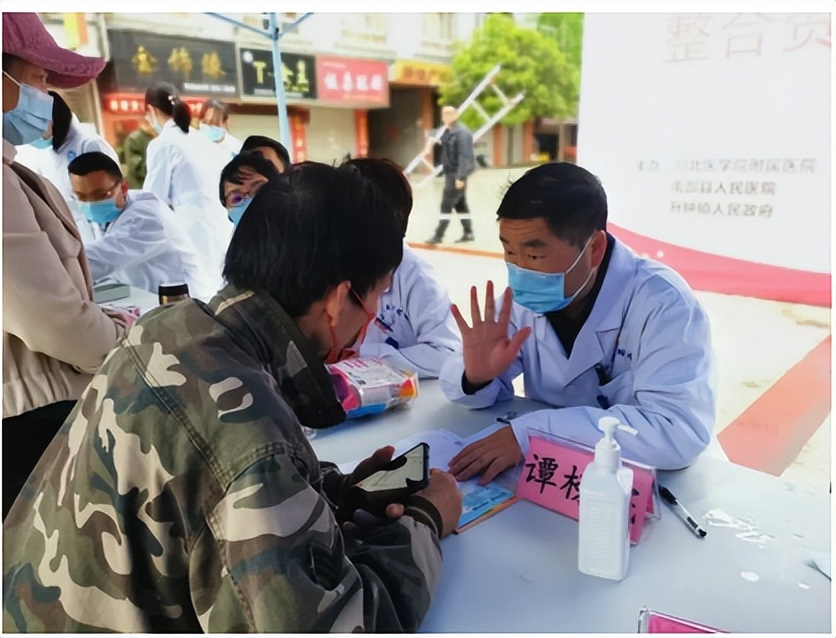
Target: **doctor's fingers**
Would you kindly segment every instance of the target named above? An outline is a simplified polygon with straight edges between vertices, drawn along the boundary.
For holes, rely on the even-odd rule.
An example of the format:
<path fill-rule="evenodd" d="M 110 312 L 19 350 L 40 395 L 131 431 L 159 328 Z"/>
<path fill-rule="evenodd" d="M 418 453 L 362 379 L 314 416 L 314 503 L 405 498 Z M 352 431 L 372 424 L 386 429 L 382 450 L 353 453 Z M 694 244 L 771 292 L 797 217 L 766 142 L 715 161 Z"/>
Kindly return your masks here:
<path fill-rule="evenodd" d="M 513 294 L 510 287 L 506 287 L 502 296 L 502 302 L 499 315 L 497 319 L 497 322 L 506 329 L 510 322 L 511 312 L 513 304 Z M 493 304 L 492 309 L 493 311 Z"/>
<path fill-rule="evenodd" d="M 486 284 L 485 299 L 485 305 L 484 322 L 494 322 L 496 318 L 495 305 L 494 286 L 492 280 L 488 280 Z"/>
<path fill-rule="evenodd" d="M 451 313 L 458 327 L 463 339 L 470 333 L 472 329 L 464 318 L 461 312 L 456 304 L 451 304 Z"/>
<path fill-rule="evenodd" d="M 529 325 L 515 332 L 509 340 L 507 348 L 513 353 L 512 361 L 517 354 L 525 341 L 530 335 L 532 333 L 532 329 Z"/>
<path fill-rule="evenodd" d="M 478 325 L 482 323 L 481 311 L 478 300 L 478 292 L 476 286 L 471 286 L 470 291 L 471 319 L 474 328 Z"/>
<path fill-rule="evenodd" d="M 475 442 L 467 446 L 455 456 L 451 460 L 449 464 L 449 472 L 459 481 L 466 480 L 480 471 L 483 466 L 487 465 L 489 461 L 483 460 L 486 450 L 485 439 Z"/>

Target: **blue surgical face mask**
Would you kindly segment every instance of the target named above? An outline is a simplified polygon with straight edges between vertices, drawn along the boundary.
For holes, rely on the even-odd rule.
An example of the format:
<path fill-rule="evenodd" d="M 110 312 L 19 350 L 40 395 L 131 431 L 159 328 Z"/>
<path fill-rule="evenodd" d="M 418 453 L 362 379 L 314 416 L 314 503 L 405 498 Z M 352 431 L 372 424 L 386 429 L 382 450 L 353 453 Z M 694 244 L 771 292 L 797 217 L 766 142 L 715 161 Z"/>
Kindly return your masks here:
<path fill-rule="evenodd" d="M 252 197 L 248 197 L 243 199 L 240 203 L 228 209 L 228 216 L 236 228 L 244 213 L 252 201 Z"/>
<path fill-rule="evenodd" d="M 225 134 L 225 129 L 222 127 L 213 125 L 201 124 L 200 130 L 210 141 L 215 142 L 219 142 L 224 138 Z"/>
<path fill-rule="evenodd" d="M 38 149 L 43 149 L 52 148 L 53 140 L 52 135 L 48 138 L 40 138 L 30 143 L 31 146 Z"/>
<path fill-rule="evenodd" d="M 115 220 L 122 212 L 116 204 L 115 197 L 110 199 L 94 202 L 78 202 L 78 209 L 88 221 L 103 226 Z"/>
<path fill-rule="evenodd" d="M 159 135 L 162 131 L 163 127 L 159 122 L 154 112 L 150 110 L 146 117 L 146 121 L 151 125 L 155 132 Z"/>
<path fill-rule="evenodd" d="M 52 119 L 53 97 L 25 83 L 18 82 L 4 70 L 3 74 L 20 87 L 18 103 L 14 109 L 3 114 L 3 139 L 14 145 L 20 145 L 29 144 L 41 138 L 47 130 Z"/>
<path fill-rule="evenodd" d="M 536 313 L 541 314 L 564 309 L 570 305 L 585 287 L 595 271 L 591 270 L 586 279 L 571 296 L 565 297 L 565 277 L 579 262 L 581 257 L 591 241 L 590 239 L 573 262 L 566 271 L 557 273 L 545 273 L 521 268 L 506 261 L 509 279 L 509 286 L 512 290 L 514 301 Z"/>

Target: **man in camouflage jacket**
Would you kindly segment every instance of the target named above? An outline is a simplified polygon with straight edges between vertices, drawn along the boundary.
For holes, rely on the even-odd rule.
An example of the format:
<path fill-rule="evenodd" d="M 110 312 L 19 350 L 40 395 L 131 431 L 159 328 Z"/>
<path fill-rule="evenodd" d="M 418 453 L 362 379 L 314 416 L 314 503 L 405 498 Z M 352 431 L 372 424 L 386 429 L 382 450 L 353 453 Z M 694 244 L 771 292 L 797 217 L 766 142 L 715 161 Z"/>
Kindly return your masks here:
<path fill-rule="evenodd" d="M 347 479 L 332 465 L 319 462 L 300 426 L 327 427 L 344 419 L 320 352 L 273 296 L 229 284 L 207 305 L 193 299 L 161 307 L 144 316 L 105 361 L 29 479 L 4 524 L 4 631 L 237 632 L 416 631 L 428 607 L 441 567 L 442 516 L 430 498 L 410 497 L 400 518 L 353 535 L 344 534 L 335 514 Z M 266 186 L 245 214 L 255 216 Z"/>

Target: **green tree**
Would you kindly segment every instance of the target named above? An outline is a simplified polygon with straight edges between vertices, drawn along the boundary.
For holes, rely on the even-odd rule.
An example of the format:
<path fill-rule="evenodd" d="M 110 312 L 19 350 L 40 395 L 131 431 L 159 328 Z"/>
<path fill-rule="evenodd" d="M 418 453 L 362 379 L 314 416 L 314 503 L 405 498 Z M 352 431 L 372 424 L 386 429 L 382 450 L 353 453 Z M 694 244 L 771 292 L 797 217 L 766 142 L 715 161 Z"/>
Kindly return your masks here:
<path fill-rule="evenodd" d="M 537 18 L 537 30 L 556 42 L 571 66 L 580 70 L 582 49 L 583 13 L 542 13 Z"/>
<path fill-rule="evenodd" d="M 534 29 L 517 25 L 512 17 L 502 14 L 493 14 L 488 16 L 469 42 L 456 42 L 452 65 L 451 81 L 439 87 L 440 104 L 457 105 L 464 101 L 476 86 L 496 64 L 502 64 L 502 69 L 494 82 L 509 99 L 521 92 L 525 94 L 524 100 L 502 119 L 503 124 L 516 124 L 543 116 L 561 119 L 575 115 L 577 110 L 579 83 L 579 69 L 568 63 L 555 40 Z M 494 91 L 488 88 L 476 100 L 489 114 L 498 111 L 503 104 Z M 485 123 L 474 109 L 469 109 L 460 116 L 463 123 L 473 129 Z"/>

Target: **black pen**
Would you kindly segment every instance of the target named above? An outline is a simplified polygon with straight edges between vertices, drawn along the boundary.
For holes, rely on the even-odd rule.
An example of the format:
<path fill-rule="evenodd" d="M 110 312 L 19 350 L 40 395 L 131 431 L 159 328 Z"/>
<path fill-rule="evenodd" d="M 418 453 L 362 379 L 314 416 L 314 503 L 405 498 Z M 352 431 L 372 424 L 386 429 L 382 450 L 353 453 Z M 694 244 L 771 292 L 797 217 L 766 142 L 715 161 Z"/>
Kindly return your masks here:
<path fill-rule="evenodd" d="M 659 491 L 660 495 L 676 514 L 684 521 L 697 537 L 704 538 L 707 534 L 706 530 L 702 529 L 690 513 L 667 488 L 660 486 Z"/>

